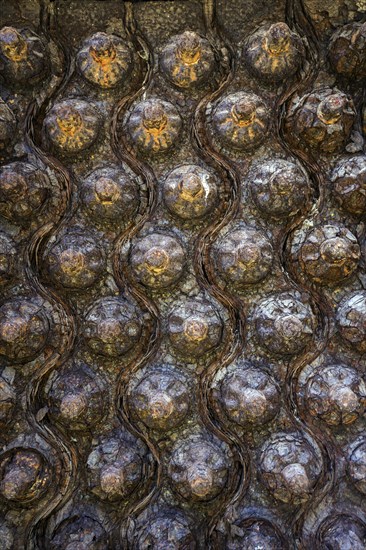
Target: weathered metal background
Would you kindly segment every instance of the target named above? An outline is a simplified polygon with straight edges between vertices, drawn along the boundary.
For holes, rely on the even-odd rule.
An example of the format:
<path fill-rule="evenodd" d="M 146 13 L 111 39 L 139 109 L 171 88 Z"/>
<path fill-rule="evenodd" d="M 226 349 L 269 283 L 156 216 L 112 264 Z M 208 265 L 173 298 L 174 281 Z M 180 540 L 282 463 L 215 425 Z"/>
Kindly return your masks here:
<path fill-rule="evenodd" d="M 366 549 L 366 481 L 365 386 L 366 316 L 365 262 L 366 162 L 364 151 L 366 51 L 365 0 L 276 0 L 272 2 L 246 0 L 125 2 L 114 0 L 2 0 L 0 22 L 0 157 L 0 363 L 0 549 L 258 549 L 322 549 L 357 550 Z"/>

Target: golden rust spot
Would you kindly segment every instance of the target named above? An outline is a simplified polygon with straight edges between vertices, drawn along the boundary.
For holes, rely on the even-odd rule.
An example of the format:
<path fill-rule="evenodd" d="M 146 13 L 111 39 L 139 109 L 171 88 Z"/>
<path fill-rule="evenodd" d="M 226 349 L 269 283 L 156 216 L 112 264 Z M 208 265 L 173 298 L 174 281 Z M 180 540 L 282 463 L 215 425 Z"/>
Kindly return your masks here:
<path fill-rule="evenodd" d="M 81 115 L 74 110 L 70 109 L 66 109 L 56 120 L 59 127 L 61 131 L 69 137 L 73 137 L 78 132 L 79 132 L 83 124 L 82 120 Z"/>
<path fill-rule="evenodd" d="M 14 62 L 19 62 L 27 58 L 28 51 L 28 47 L 26 42 L 20 34 L 12 27 L 4 27 L 0 33 L 0 42 L 1 48 L 5 56 L 10 60 Z"/>
<path fill-rule="evenodd" d="M 200 40 L 199 36 L 194 33 L 186 32 L 179 38 L 176 51 L 178 59 L 185 65 L 192 65 L 197 64 L 202 54 Z"/>
<path fill-rule="evenodd" d="M 264 41 L 264 47 L 267 52 L 272 56 L 278 56 L 288 51 L 290 47 L 290 31 L 288 27 L 285 23 L 277 23 L 270 26 Z"/>
<path fill-rule="evenodd" d="M 177 54 L 181 62 L 186 65 L 193 65 L 197 64 L 201 57 L 201 51 L 199 43 L 191 47 L 189 44 L 179 45 L 177 50 Z"/>
<path fill-rule="evenodd" d="M 83 253 L 77 250 L 69 249 L 62 252 L 60 256 L 60 262 L 61 270 L 65 273 L 71 276 L 77 275 L 84 269 L 85 265 L 85 258 Z"/>
<path fill-rule="evenodd" d="M 91 70 L 93 71 L 95 80 L 103 87 L 107 87 L 114 83 L 116 79 L 115 70 L 116 72 L 116 58 L 117 52 L 113 44 L 109 44 L 104 47 L 99 48 L 91 46 L 89 51 L 93 60 L 96 64 Z M 121 63 L 124 67 L 126 65 Z"/>
<path fill-rule="evenodd" d="M 193 65 L 197 64 L 201 56 L 201 52 L 199 51 L 194 52 L 192 51 L 183 51 L 185 52 L 181 52 L 180 57 L 182 62 L 186 65 Z"/>
<path fill-rule="evenodd" d="M 245 271 L 254 266 L 260 259 L 260 252 L 258 248 L 249 244 L 240 247 L 237 252 L 237 265 Z"/>
<path fill-rule="evenodd" d="M 202 196 L 204 192 L 204 189 L 202 184 L 201 179 L 197 174 L 189 174 L 184 177 L 182 181 L 180 182 L 178 187 L 182 198 L 190 202 L 194 202 L 198 198 Z"/>
<path fill-rule="evenodd" d="M 337 123 L 341 117 L 344 106 L 344 98 L 343 98 L 336 94 L 334 94 L 320 102 L 317 110 L 317 114 L 319 118 L 323 123 L 328 125 Z"/>
<path fill-rule="evenodd" d="M 184 326 L 184 333 L 188 339 L 193 341 L 198 342 L 206 338 L 208 332 L 208 328 L 207 323 L 199 319 L 190 318 L 185 321 Z"/>
<path fill-rule="evenodd" d="M 174 78 L 178 78 L 181 86 L 185 87 L 194 82 L 197 81 L 197 70 L 196 66 L 200 60 L 202 55 L 202 50 L 199 37 L 195 33 L 186 32 L 179 39 L 176 48 L 176 62 L 173 68 L 172 74 Z"/>
<path fill-rule="evenodd" d="M 168 123 L 168 119 L 162 106 L 157 103 L 146 105 L 143 114 L 143 127 L 145 134 L 145 147 L 149 147 L 152 139 L 153 141 L 153 149 L 158 151 L 162 145 L 163 149 L 167 145 L 166 138 L 166 134 Z"/>
<path fill-rule="evenodd" d="M 343 265 L 349 258 L 349 248 L 343 238 L 337 237 L 325 241 L 322 244 L 320 250 L 321 255 L 324 260 L 328 263 L 334 265 Z"/>
<path fill-rule="evenodd" d="M 163 273 L 167 268 L 170 262 L 168 253 L 164 250 L 157 247 L 152 247 L 145 255 L 145 264 L 149 271 L 155 274 Z"/>
<path fill-rule="evenodd" d="M 213 473 L 211 468 L 201 465 L 196 465 L 196 464 L 188 469 L 187 479 L 192 492 L 196 496 L 202 498 L 207 496 L 210 492 L 212 488 L 213 484 Z"/>
<path fill-rule="evenodd" d="M 114 181 L 109 178 L 102 177 L 97 180 L 95 186 L 95 193 L 97 200 L 103 204 L 111 204 L 117 199 L 119 195 L 119 191 L 118 187 Z"/>
<path fill-rule="evenodd" d="M 252 124 L 256 117 L 256 110 L 255 105 L 252 101 L 244 100 L 237 103 L 232 107 L 231 112 L 232 119 L 237 126 L 242 127 L 248 126 Z"/>
<path fill-rule="evenodd" d="M 145 106 L 143 114 L 143 125 L 150 133 L 154 132 L 161 133 L 165 128 L 167 124 L 167 117 L 163 108 L 159 103 L 152 103 Z"/>
<path fill-rule="evenodd" d="M 113 44 L 109 43 L 104 46 L 100 46 L 102 47 L 91 46 L 89 51 L 93 59 L 106 70 L 108 70 L 108 66 L 113 62 L 116 57 L 117 52 Z"/>

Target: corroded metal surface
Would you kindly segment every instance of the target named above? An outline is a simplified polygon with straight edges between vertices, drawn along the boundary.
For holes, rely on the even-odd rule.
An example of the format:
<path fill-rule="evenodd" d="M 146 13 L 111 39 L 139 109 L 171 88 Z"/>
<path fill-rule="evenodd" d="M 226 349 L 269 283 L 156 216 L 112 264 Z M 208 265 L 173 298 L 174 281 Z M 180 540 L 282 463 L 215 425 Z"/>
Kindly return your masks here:
<path fill-rule="evenodd" d="M 154 549 L 279 549 L 359 550 L 366 549 L 366 396 L 365 373 L 366 327 L 365 254 L 366 169 L 365 142 L 366 6 L 364 0 L 281 0 L 261 3 L 244 0 L 187 0 L 124 2 L 117 0 L 3 0 L 0 21 L 0 429 L 0 548 L 9 550 Z"/>

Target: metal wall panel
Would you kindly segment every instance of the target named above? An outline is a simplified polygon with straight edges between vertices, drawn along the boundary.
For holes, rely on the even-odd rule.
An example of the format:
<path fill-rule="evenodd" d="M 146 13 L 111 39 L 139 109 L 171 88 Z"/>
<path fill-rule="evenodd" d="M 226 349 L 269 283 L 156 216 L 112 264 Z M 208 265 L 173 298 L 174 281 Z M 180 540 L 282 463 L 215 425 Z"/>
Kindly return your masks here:
<path fill-rule="evenodd" d="M 365 375 L 366 327 L 365 257 L 366 169 L 364 147 L 366 52 L 365 1 L 323 1 L 182 0 L 127 2 L 115 0 L 2 0 L 0 22 L 0 425 L 0 548 L 5 550 L 198 549 L 256 550 L 303 549 L 361 550 L 366 548 L 366 494 Z"/>

